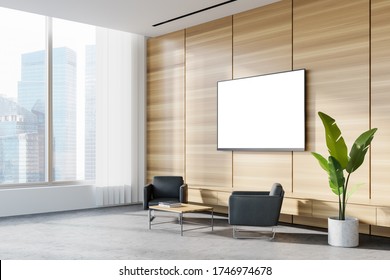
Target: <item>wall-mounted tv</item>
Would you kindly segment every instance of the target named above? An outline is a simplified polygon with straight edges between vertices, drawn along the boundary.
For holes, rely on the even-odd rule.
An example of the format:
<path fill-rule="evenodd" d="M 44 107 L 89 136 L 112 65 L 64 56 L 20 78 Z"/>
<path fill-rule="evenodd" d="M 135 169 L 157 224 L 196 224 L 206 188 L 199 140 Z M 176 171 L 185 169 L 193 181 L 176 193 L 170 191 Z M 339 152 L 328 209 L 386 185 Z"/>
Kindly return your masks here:
<path fill-rule="evenodd" d="M 217 82 L 218 93 L 217 104 L 217 150 L 248 150 L 271 151 L 305 151 L 305 69 L 296 70 L 231 80 Z"/>

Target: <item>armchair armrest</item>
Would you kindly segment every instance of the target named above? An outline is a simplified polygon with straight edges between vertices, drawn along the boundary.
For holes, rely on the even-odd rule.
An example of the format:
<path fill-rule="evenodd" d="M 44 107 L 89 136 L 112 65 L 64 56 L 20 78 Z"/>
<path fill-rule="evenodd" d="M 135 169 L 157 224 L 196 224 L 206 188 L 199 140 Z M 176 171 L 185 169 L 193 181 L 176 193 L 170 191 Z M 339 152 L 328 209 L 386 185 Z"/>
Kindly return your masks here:
<path fill-rule="evenodd" d="M 144 187 L 144 195 L 143 206 L 144 210 L 147 210 L 148 208 L 148 202 L 152 199 L 153 185 L 154 184 L 149 184 Z"/>
<path fill-rule="evenodd" d="M 186 184 L 184 184 L 180 186 L 179 199 L 180 202 L 183 203 L 187 203 L 188 199 L 188 185 Z"/>

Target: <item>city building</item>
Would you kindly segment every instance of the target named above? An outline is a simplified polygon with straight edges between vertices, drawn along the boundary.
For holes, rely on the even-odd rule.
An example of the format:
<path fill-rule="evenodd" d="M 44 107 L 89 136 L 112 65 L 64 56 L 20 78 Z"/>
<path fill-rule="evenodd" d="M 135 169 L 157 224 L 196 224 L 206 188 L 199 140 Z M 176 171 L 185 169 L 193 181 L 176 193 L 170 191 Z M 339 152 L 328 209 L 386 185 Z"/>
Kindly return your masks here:
<path fill-rule="evenodd" d="M 18 184 L 36 182 L 40 182 L 42 176 L 40 163 L 40 146 L 39 123 L 38 116 L 22 107 L 15 102 L 6 98 L 0 96 L 0 184 Z"/>
<path fill-rule="evenodd" d="M 85 180 L 94 180 L 96 172 L 96 45 L 90 45 L 86 47 L 86 64 L 85 87 L 85 170 Z"/>
<path fill-rule="evenodd" d="M 77 172 L 75 163 L 76 159 L 77 132 L 76 128 L 77 117 L 76 84 L 77 80 L 76 73 L 77 64 L 76 59 L 76 53 L 67 47 L 53 48 L 53 104 L 52 108 L 54 113 L 52 121 L 53 133 L 53 143 L 54 159 L 53 178 L 60 181 L 75 180 Z M 40 152 L 41 166 L 38 168 L 44 172 L 45 142 L 44 115 L 47 99 L 47 90 L 46 51 L 43 50 L 24 54 L 22 56 L 21 80 L 18 85 L 18 104 L 31 112 L 40 113 L 41 118 L 39 118 L 41 126 L 39 130 L 40 148 Z"/>

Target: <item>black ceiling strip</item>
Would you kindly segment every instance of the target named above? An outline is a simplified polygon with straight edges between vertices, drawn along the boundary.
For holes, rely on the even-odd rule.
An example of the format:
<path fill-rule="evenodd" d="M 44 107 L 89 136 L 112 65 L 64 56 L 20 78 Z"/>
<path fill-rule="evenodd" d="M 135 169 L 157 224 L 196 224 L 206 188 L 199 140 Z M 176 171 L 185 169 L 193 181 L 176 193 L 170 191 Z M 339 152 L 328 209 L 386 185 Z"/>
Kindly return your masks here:
<path fill-rule="evenodd" d="M 206 8 L 189 13 L 181 16 L 164 21 L 153 25 L 151 26 L 155 27 L 180 19 L 186 17 L 208 10 L 224 5 L 229 4 L 229 3 L 237 1 L 238 0 L 229 0 L 231 1 L 226 1 L 222 3 L 211 6 Z"/>

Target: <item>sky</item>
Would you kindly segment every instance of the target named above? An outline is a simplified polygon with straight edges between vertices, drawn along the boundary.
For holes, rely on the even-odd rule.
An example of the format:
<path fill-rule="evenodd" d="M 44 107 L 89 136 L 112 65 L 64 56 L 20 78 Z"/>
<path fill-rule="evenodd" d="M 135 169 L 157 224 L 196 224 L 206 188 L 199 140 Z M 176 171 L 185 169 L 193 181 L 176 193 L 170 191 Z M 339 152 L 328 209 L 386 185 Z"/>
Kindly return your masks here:
<path fill-rule="evenodd" d="M 45 49 L 45 17 L 27 13 L 20 12 L 4 8 L 0 8 L 0 28 L 1 40 L 2 42 L 0 46 L 0 95 L 13 98 L 16 98 L 17 94 L 17 83 L 20 79 L 20 75 L 21 53 L 23 53 Z"/>
<path fill-rule="evenodd" d="M 45 35 L 46 25 L 46 17 L 29 13 L 12 10 L 10 9 L 0 8 L 0 31 L 2 44 L 0 50 L 0 94 L 4 96 L 16 98 L 17 92 L 17 83 L 20 79 L 20 74 L 21 54 L 45 49 L 46 43 Z M 76 51 L 78 55 L 78 65 L 80 69 L 84 69 L 84 61 L 85 45 L 90 44 L 95 44 L 95 27 L 88 25 L 57 19 L 53 19 L 53 47 L 61 47 L 66 46 Z M 83 76 L 78 80 L 83 81 Z"/>

